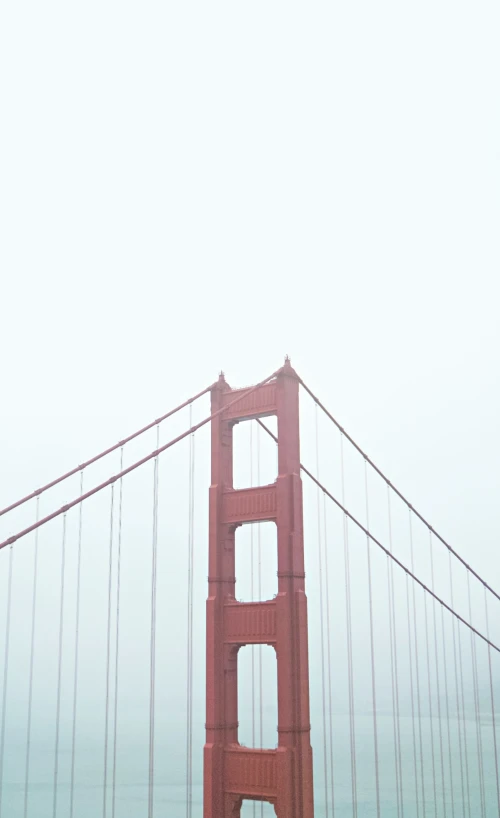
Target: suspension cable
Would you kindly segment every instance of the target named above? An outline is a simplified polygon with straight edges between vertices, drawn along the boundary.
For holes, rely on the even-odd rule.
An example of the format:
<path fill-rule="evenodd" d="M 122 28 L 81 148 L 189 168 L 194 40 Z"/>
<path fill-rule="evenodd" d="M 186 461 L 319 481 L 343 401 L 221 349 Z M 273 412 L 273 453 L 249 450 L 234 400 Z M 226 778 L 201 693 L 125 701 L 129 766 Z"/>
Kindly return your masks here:
<path fill-rule="evenodd" d="M 353 813 L 353 818 L 357 818 L 357 779 L 356 756 L 356 744 L 354 702 L 353 665 L 352 640 L 352 625 L 350 564 L 348 530 L 348 520 L 344 514 L 343 525 L 346 596 L 347 643 L 348 663 L 348 685 L 350 720 L 350 742 L 351 764 L 351 781 Z M 340 435 L 342 503 L 345 507 L 345 484 L 343 442 L 343 434 Z"/>
<path fill-rule="evenodd" d="M 255 691 L 255 645 L 250 646 L 251 654 L 251 712 L 252 734 L 252 747 L 256 748 L 256 714 Z M 251 602 L 255 601 L 255 586 L 254 576 L 255 572 L 254 545 L 254 525 L 250 525 L 250 596 Z M 254 456 L 253 435 L 253 425 L 250 421 L 249 428 L 250 466 L 250 487 L 254 486 L 253 475 L 253 460 Z M 256 802 L 253 800 L 253 815 L 256 816 Z"/>
<path fill-rule="evenodd" d="M 441 606 L 441 624 L 443 648 L 444 691 L 446 718 L 446 722 L 448 742 L 448 754 L 450 785 L 451 807 L 451 815 L 455 818 L 455 808 L 454 785 L 453 776 L 452 749 L 450 725 L 449 697 L 448 690 L 448 680 L 447 657 L 445 632 L 444 621 L 444 610 Z"/>
<path fill-rule="evenodd" d="M 331 650 L 331 635 L 329 582 L 328 543 L 328 535 L 326 497 L 323 492 L 323 522 L 325 557 L 325 580 L 326 602 L 326 625 L 327 651 L 328 683 L 329 699 L 328 703 L 329 711 L 329 733 L 330 767 L 331 800 L 332 806 L 332 818 L 335 816 L 335 798 L 334 775 L 333 740 L 333 719 L 332 696 L 332 673 Z"/>
<path fill-rule="evenodd" d="M 414 631 L 413 635 L 414 639 L 417 701 L 417 710 L 419 733 L 420 770 L 421 778 L 422 804 L 423 818 L 426 818 L 426 797 L 423 752 L 422 728 L 421 705 L 421 698 L 420 677 L 419 658 L 418 635 L 417 630 L 416 593 L 415 584 L 412 584 L 413 619 Z M 410 509 L 409 514 L 410 548 L 412 573 L 415 573 L 413 536 L 412 519 L 412 513 Z"/>
<path fill-rule="evenodd" d="M 3 798 L 2 798 L 4 789 L 3 784 L 5 751 L 5 735 L 6 723 L 7 701 L 8 677 L 10 650 L 11 614 L 12 594 L 13 558 L 12 546 L 9 550 L 8 571 L 7 596 L 5 626 L 4 668 L 3 679 L 2 708 L 0 735 L 0 818 L 2 814 Z"/>
<path fill-rule="evenodd" d="M 190 439 L 192 443 L 191 458 L 191 534 L 190 557 L 191 562 L 190 567 L 191 597 L 191 637 L 190 641 L 191 661 L 191 700 L 190 704 L 191 710 L 190 764 L 190 786 L 192 792 L 193 782 L 193 707 L 194 695 L 193 691 L 194 685 L 194 584 L 194 537 L 195 515 L 195 437 L 193 433 Z M 192 815 L 192 802 L 190 805 L 190 818 Z"/>
<path fill-rule="evenodd" d="M 0 516 L 2 516 L 62 482 L 72 476 L 82 471 L 89 466 L 115 451 L 119 448 L 153 428 L 180 411 L 190 405 L 209 392 L 215 386 L 215 382 L 181 404 L 112 446 L 98 454 L 64 474 L 32 492 L 14 503 L 0 510 Z"/>
<path fill-rule="evenodd" d="M 483 748 L 479 704 L 479 691 L 476 644 L 471 630 L 471 647 L 474 700 L 476 735 L 478 758 L 478 768 L 481 814 L 482 818 L 486 818 L 486 806 L 483 763 Z M 470 578 L 467 574 L 469 616 L 472 622 L 472 608 L 470 582 Z"/>
<path fill-rule="evenodd" d="M 494 693 L 492 670 L 491 651 L 490 645 L 488 647 L 488 664 L 489 670 L 490 692 L 492 719 L 492 724 L 494 751 L 496 786 L 497 800 L 498 816 L 500 817 L 500 785 L 498 765 L 498 755 L 496 729 L 496 717 Z M 484 595 L 485 607 L 485 613 L 487 634 L 489 638 L 489 624 L 488 601 L 486 591 Z"/>
<path fill-rule="evenodd" d="M 328 761 L 327 746 L 326 689 L 325 650 L 324 606 L 323 587 L 327 588 L 327 584 L 323 569 L 321 518 L 320 489 L 317 492 L 317 529 L 318 551 L 319 592 L 320 612 L 321 665 L 322 689 L 323 736 L 323 756 L 324 778 L 325 804 L 325 816 L 328 818 L 329 813 L 328 794 Z M 315 411 L 316 467 L 318 475 L 320 470 L 319 463 L 319 437 L 317 405 Z"/>
<path fill-rule="evenodd" d="M 453 617 L 451 621 L 453 641 L 453 652 L 455 680 L 455 690 L 457 714 L 457 727 L 459 750 L 461 786 L 462 800 L 462 812 L 463 818 L 466 818 L 466 810 L 465 789 L 463 759 L 462 744 L 461 716 L 459 690 L 458 669 L 456 635 L 455 621 Z M 454 598 L 453 575 L 451 559 L 451 554 L 449 554 L 449 572 L 450 594 L 450 602 L 452 607 L 454 607 Z"/>
<path fill-rule="evenodd" d="M 106 818 L 107 810 L 108 792 L 107 788 L 108 782 L 108 749 L 109 727 L 109 709 L 110 687 L 111 649 L 111 627 L 112 605 L 112 583 L 114 516 L 114 483 L 111 487 L 110 506 L 109 537 L 108 562 L 108 583 L 107 596 L 108 600 L 107 615 L 106 648 L 106 671 L 105 694 L 105 714 L 104 737 L 103 792 L 103 818 Z"/>
<path fill-rule="evenodd" d="M 259 735 L 260 739 L 258 747 L 263 748 L 263 661 L 262 644 L 260 644 L 258 653 L 259 659 Z M 262 600 L 262 554 L 261 531 L 260 524 L 257 529 L 258 565 L 258 592 L 259 600 Z M 260 458 L 260 427 L 258 424 L 256 428 L 257 442 L 257 458 L 256 462 L 257 474 L 257 485 L 261 485 Z M 260 816 L 263 818 L 264 812 L 264 805 L 262 801 L 260 804 Z"/>
<path fill-rule="evenodd" d="M 69 817 L 73 818 L 74 802 L 75 764 L 76 736 L 77 700 L 78 688 L 79 654 L 79 642 L 80 604 L 81 570 L 82 537 L 83 517 L 83 503 L 79 508 L 77 559 L 76 598 L 75 627 L 74 677 L 73 690 L 72 734 L 71 745 L 70 799 L 70 808 Z M 83 494 L 83 487 L 84 475 L 81 471 L 80 478 L 80 494 Z"/>
<path fill-rule="evenodd" d="M 187 704 L 186 767 L 186 818 L 192 818 L 192 790 L 193 786 L 192 777 L 193 717 L 193 592 L 194 588 L 193 577 L 194 562 L 193 558 L 194 542 L 194 436 L 189 437 L 189 469 L 188 492 L 188 563 L 187 567 L 188 583 L 187 618 L 188 625 L 187 644 Z M 192 425 L 192 417 L 190 409 L 190 425 Z"/>
<path fill-rule="evenodd" d="M 155 692 L 156 670 L 156 607 L 157 585 L 157 552 L 158 530 L 158 501 L 159 479 L 159 462 L 157 454 L 154 460 L 153 487 L 153 518 L 152 551 L 151 592 L 151 624 L 150 647 L 150 712 L 149 735 L 149 773 L 148 796 L 148 818 L 153 818 L 154 806 L 154 772 L 155 750 Z M 159 451 L 159 425 L 157 425 L 157 451 Z"/>
<path fill-rule="evenodd" d="M 442 728 L 441 705 L 441 694 L 439 668 L 438 649 L 437 630 L 436 607 L 434 602 L 432 610 L 434 635 L 435 666 L 436 678 L 437 702 L 439 734 L 440 760 L 442 783 L 443 815 L 446 818 L 447 813 L 446 800 L 446 784 L 444 768 L 444 757 Z M 429 543 L 431 571 L 431 582 L 432 592 L 434 589 L 434 566 L 432 542 L 432 533 L 429 531 Z"/>
<path fill-rule="evenodd" d="M 448 550 L 454 557 L 458 559 L 473 576 L 500 601 L 500 593 L 497 593 L 444 539 L 432 526 L 413 506 L 407 499 L 391 482 L 387 476 L 383 473 L 326 408 L 312 391 L 298 375 L 297 380 L 317 405 L 333 423 L 366 461 L 382 479 L 429 530 Z"/>
<path fill-rule="evenodd" d="M 392 714 L 393 726 L 394 755 L 395 773 L 396 801 L 397 816 L 400 818 L 402 809 L 400 782 L 398 743 L 398 729 L 396 699 L 394 665 L 394 640 L 391 593 L 392 584 L 391 581 L 391 564 L 388 560 L 387 565 L 387 595 L 389 607 L 389 637 L 391 669 Z"/>
<path fill-rule="evenodd" d="M 63 645 L 64 617 L 65 587 L 65 563 L 66 541 L 66 515 L 64 513 L 62 523 L 61 567 L 60 576 L 61 589 L 60 598 L 58 655 L 57 691 L 56 706 L 56 725 L 54 763 L 53 794 L 53 818 L 56 818 L 57 812 L 58 784 L 59 760 L 60 722 L 61 696 L 62 663 Z"/>
<path fill-rule="evenodd" d="M 462 646 L 460 621 L 457 623 L 458 639 L 458 651 L 460 678 L 461 703 L 462 711 L 464 746 L 465 765 L 466 771 L 467 809 L 468 818 L 471 818 L 471 804 L 470 789 L 469 766 L 468 748 L 467 729 L 467 725 L 465 711 L 465 701 L 464 682 L 463 665 Z"/>
<path fill-rule="evenodd" d="M 375 545 L 389 557 L 391 561 L 406 573 L 412 579 L 431 597 L 441 605 L 470 631 L 495 650 L 500 653 L 500 647 L 488 638 L 459 614 L 420 579 L 370 532 L 366 528 L 334 495 L 330 493 L 322 483 L 303 464 L 299 464 L 301 469 L 326 495 L 359 529 L 365 533 Z M 277 438 L 265 424 L 259 420 L 257 421 L 268 434 L 277 442 Z M 432 532 L 429 530 L 430 538 L 432 538 Z"/>
<path fill-rule="evenodd" d="M 394 584 L 393 561 L 388 562 L 388 589 L 389 611 L 389 626 L 390 636 L 393 713 L 395 744 L 396 782 L 398 793 L 398 816 L 404 817 L 404 806 L 403 791 L 401 745 L 400 722 L 399 691 L 397 653 L 397 637 L 396 630 Z M 390 494 L 387 490 L 389 538 L 389 550 L 392 556 L 393 549 L 392 544 L 392 519 L 390 499 Z"/>
<path fill-rule="evenodd" d="M 366 540 L 367 552 L 368 584 L 369 610 L 370 632 L 370 644 L 372 688 L 373 729 L 374 737 L 374 753 L 376 796 L 376 806 L 377 818 L 381 818 L 379 767 L 377 715 L 376 681 L 373 612 L 372 574 L 371 563 L 371 555 L 370 540 L 367 534 Z M 366 529 L 370 529 L 367 464 L 365 460 L 364 476 L 365 481 Z M 323 495 L 325 500 L 326 504 L 326 495 Z"/>
<path fill-rule="evenodd" d="M 36 620 L 37 586 L 38 586 L 38 529 L 35 533 L 34 552 L 33 577 L 31 608 L 32 613 L 31 624 L 30 656 L 29 675 L 28 709 L 27 728 L 25 770 L 24 813 L 24 818 L 27 818 L 28 810 L 29 783 L 30 775 L 31 745 L 32 707 L 33 693 L 34 663 Z M 39 520 L 39 513 L 40 497 L 36 498 L 36 520 Z"/>
<path fill-rule="evenodd" d="M 121 471 L 57 510 L 0 543 L 0 550 L 12 544 L 38 528 L 44 525 L 105 488 L 156 457 L 198 430 L 225 412 L 276 377 L 282 370 L 278 370 L 265 379 L 247 390 L 243 390 L 238 396 L 196 424 L 168 442 Z"/>
<path fill-rule="evenodd" d="M 437 788 L 436 783 L 436 770 L 433 721 L 432 693 L 431 680 L 431 666 L 430 655 L 429 632 L 428 614 L 427 601 L 428 597 L 427 593 L 423 592 L 424 607 L 425 625 L 426 658 L 428 694 L 429 698 L 429 715 L 431 739 L 431 753 L 433 792 L 434 816 L 437 818 L 438 814 Z"/>
<path fill-rule="evenodd" d="M 117 761 L 117 734 L 118 712 L 119 668 L 120 624 L 121 567 L 122 527 L 123 485 L 123 478 L 120 478 L 119 487 L 118 533 L 117 553 L 116 604 L 116 610 L 115 617 L 116 621 L 115 644 L 114 692 L 113 738 L 113 757 L 112 780 L 112 818 L 115 818 L 116 802 L 116 783 Z M 122 446 L 120 453 L 120 472 L 123 468 L 123 457 L 124 451 Z"/>
<path fill-rule="evenodd" d="M 320 503 L 320 493 L 318 489 L 317 494 L 317 528 L 318 550 L 319 595 L 320 615 L 321 664 L 322 715 L 323 727 L 323 761 L 324 783 L 325 809 L 325 818 L 329 818 L 328 791 L 328 767 L 326 727 L 327 729 L 326 706 L 325 656 L 324 617 L 323 584 L 324 585 L 322 550 Z M 316 465 L 317 471 L 319 474 L 319 440 L 317 407 L 315 407 L 315 428 L 316 450 Z"/>
<path fill-rule="evenodd" d="M 415 717 L 415 702 L 414 691 L 413 668 L 413 652 L 411 628 L 410 599 L 409 577 L 405 574 L 406 584 L 407 616 L 408 646 L 409 658 L 410 692 L 412 727 L 413 753 L 413 766 L 415 793 L 416 815 L 419 818 L 420 814 L 419 782 L 418 777 L 417 743 Z"/>

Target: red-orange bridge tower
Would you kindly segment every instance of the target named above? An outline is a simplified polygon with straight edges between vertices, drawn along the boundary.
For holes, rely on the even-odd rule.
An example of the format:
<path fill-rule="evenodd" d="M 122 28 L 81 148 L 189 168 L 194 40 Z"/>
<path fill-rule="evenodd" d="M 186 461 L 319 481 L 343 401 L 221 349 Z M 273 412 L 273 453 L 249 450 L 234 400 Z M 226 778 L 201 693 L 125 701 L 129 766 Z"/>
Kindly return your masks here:
<path fill-rule="evenodd" d="M 207 662 L 206 743 L 204 751 L 204 818 L 233 818 L 240 815 L 242 800 L 267 801 L 273 803 L 278 818 L 313 818 L 313 783 L 309 696 L 307 606 L 305 590 L 302 486 L 300 472 L 299 411 L 299 383 L 288 361 L 273 380 L 255 389 L 231 390 L 222 377 L 212 391 L 212 413 L 219 412 L 212 422 L 212 459 L 210 499 L 209 558 L 209 593 L 207 603 Z M 238 743 L 238 710 L 237 691 L 238 651 L 243 645 L 273 645 L 277 655 L 278 703 L 278 749 L 248 749 Z M 235 600 L 235 530 L 239 525 L 272 520 L 277 528 L 278 570 L 278 593 L 275 599 L 260 602 L 242 603 Z M 237 422 L 277 415 L 278 435 L 278 477 L 274 484 L 237 490 L 233 488 L 233 427 Z"/>

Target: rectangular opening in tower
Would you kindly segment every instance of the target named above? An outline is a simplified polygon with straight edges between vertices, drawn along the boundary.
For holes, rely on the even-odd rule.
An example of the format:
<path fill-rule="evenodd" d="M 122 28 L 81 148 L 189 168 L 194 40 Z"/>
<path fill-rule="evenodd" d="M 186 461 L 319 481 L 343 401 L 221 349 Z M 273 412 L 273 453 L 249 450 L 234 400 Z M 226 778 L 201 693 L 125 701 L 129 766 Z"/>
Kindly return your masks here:
<path fill-rule="evenodd" d="M 235 595 L 236 599 L 242 602 L 255 602 L 273 599 L 278 590 L 277 567 L 277 530 L 274 522 L 258 522 L 240 526 L 236 529 L 235 538 L 235 574 L 236 578 Z"/>
<path fill-rule="evenodd" d="M 240 815 L 240 818 L 276 818 L 276 814 L 273 805 L 268 802 L 254 801 L 245 799 L 242 804 Z"/>
<path fill-rule="evenodd" d="M 238 735 L 239 743 L 247 748 L 276 749 L 278 738 L 277 728 L 278 718 L 277 685 L 277 661 L 275 649 L 268 645 L 248 645 L 239 649 L 238 656 L 238 718 L 239 724 Z"/>
<path fill-rule="evenodd" d="M 233 428 L 233 475 L 234 487 L 238 489 L 262 485 L 268 485 L 276 480 L 278 471 L 277 444 L 256 420 L 238 422 Z M 262 421 L 269 430 L 275 435 L 277 434 L 277 419 L 273 417 L 267 417 Z"/>

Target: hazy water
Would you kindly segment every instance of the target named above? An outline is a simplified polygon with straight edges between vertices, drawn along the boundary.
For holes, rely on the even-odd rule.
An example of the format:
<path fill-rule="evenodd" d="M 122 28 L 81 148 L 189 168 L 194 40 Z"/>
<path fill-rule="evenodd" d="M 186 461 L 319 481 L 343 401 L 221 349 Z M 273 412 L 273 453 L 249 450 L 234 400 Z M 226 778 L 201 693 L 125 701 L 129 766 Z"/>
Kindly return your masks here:
<path fill-rule="evenodd" d="M 434 761 L 438 815 L 443 815 L 443 771 L 445 781 L 447 816 L 462 816 L 462 781 L 466 805 L 470 797 L 471 816 L 481 816 L 476 723 L 468 720 L 465 736 L 461 725 L 450 719 L 451 757 L 448 751 L 448 733 L 446 720 L 442 721 L 443 769 L 441 765 L 439 723 L 434 719 L 432 726 L 434 737 Z M 348 718 L 336 716 L 334 740 L 335 811 L 332 810 L 330 783 L 328 787 L 328 812 L 325 806 L 322 741 L 315 746 L 315 811 L 317 818 L 350 818 L 352 814 L 351 762 Z M 147 786 L 148 776 L 147 757 L 142 742 L 135 743 L 131 734 L 119 743 L 117 759 L 116 804 L 115 818 L 140 818 L 147 815 L 148 793 Z M 434 783 L 430 719 L 422 720 L 423 771 L 418 753 L 417 771 L 419 808 L 417 813 L 415 786 L 412 719 L 402 717 L 401 724 L 404 812 L 405 818 L 422 817 L 422 770 L 427 816 L 434 816 Z M 170 818 L 186 818 L 185 737 L 179 734 L 178 752 L 168 750 L 158 734 L 154 816 Z M 95 818 L 103 815 L 103 744 L 84 737 L 79 737 L 75 769 L 74 818 Z M 54 818 L 54 741 L 45 735 L 33 737 L 28 808 L 28 815 L 34 818 Z M 370 818 L 376 814 L 372 719 L 368 715 L 356 719 L 356 766 L 358 809 L 358 818 Z M 4 818 L 24 818 L 25 776 L 25 745 L 20 734 L 12 734 L 7 746 L 2 804 Z M 389 716 L 379 715 L 379 734 L 381 814 L 385 818 L 397 818 L 393 722 Z M 486 816 L 497 816 L 496 783 L 491 723 L 485 720 L 481 727 L 483 750 L 486 805 Z M 62 736 L 57 791 L 57 816 L 69 816 L 70 778 L 70 736 Z M 202 818 L 201 763 L 201 746 L 196 743 L 194 763 L 193 817 Z M 260 804 L 246 803 L 242 811 L 243 818 L 261 817 Z M 270 805 L 265 805 L 262 813 L 265 818 L 274 814 Z M 467 739 L 468 785 L 465 770 L 465 743 Z M 106 815 L 111 816 L 111 785 Z M 108 782 L 112 782 L 110 754 Z M 418 752 L 420 736 L 417 728 L 416 739 Z M 453 807 L 450 783 L 453 779 Z M 460 739 L 463 759 L 460 764 Z"/>

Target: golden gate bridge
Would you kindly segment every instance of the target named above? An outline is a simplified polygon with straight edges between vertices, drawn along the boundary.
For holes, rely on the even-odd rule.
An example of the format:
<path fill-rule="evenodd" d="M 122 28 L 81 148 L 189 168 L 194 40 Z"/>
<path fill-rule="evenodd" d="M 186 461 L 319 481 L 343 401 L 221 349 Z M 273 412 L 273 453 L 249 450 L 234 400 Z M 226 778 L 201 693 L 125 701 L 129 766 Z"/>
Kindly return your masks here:
<path fill-rule="evenodd" d="M 222 374 L 217 381 L 132 434 L 0 511 L 1 652 L 0 815 L 5 818 L 166 816 L 175 818 L 277 815 L 281 818 L 393 816 L 410 818 L 500 816 L 496 700 L 499 678 L 498 594 L 489 578 L 481 577 L 410 502 L 355 441 L 286 360 L 282 367 L 253 387 L 231 389 Z"/>

